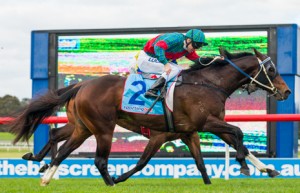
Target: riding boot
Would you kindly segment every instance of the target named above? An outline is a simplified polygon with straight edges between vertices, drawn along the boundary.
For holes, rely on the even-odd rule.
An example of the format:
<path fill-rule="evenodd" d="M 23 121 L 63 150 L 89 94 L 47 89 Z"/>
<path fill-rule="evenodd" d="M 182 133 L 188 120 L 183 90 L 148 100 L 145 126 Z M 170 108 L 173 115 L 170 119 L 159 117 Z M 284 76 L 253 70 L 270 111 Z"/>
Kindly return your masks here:
<path fill-rule="evenodd" d="M 152 97 L 156 98 L 158 97 L 157 93 L 164 85 L 166 81 L 166 79 L 165 78 L 161 76 L 161 77 L 156 80 L 156 81 L 151 87 L 145 94 L 146 99 L 147 98 Z"/>

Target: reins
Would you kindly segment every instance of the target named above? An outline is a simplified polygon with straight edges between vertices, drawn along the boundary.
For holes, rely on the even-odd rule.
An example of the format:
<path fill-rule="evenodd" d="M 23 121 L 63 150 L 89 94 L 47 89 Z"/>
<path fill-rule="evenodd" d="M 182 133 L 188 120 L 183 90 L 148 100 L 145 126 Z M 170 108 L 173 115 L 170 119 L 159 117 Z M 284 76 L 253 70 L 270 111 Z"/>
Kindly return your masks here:
<path fill-rule="evenodd" d="M 199 63 L 204 66 L 208 66 L 218 59 L 221 59 L 226 61 L 232 66 L 236 69 L 242 74 L 251 80 L 250 84 L 254 83 L 253 82 L 271 91 L 273 94 L 270 95 L 276 95 L 278 92 L 277 88 L 274 86 L 268 75 L 265 67 L 264 64 L 269 61 L 272 62 L 271 58 L 269 57 L 262 61 L 258 58 L 257 59 L 259 63 L 260 69 L 257 74 L 253 77 L 252 77 L 241 69 L 241 68 L 237 66 L 237 65 L 227 58 L 225 58 L 222 56 L 215 56 L 213 60 L 208 63 L 205 64 L 201 62 L 200 58 L 199 61 Z M 208 84 L 201 82 L 186 82 L 182 81 L 181 84 L 198 85 L 213 89 L 218 91 L 222 93 L 228 97 L 226 98 L 230 98 L 230 95 L 224 90 Z M 268 81 L 268 83 L 272 86 L 269 86 L 258 81 L 257 78 L 261 71 L 264 73 Z M 176 82 L 180 82 L 178 81 L 173 81 Z"/>
<path fill-rule="evenodd" d="M 226 61 L 235 68 L 242 74 L 251 80 L 250 84 L 252 84 L 254 82 L 259 85 L 273 92 L 272 96 L 273 95 L 277 94 L 278 92 L 277 88 L 274 86 L 267 73 L 266 69 L 264 65 L 266 62 L 270 61 L 272 62 L 270 57 L 269 57 L 262 61 L 258 58 L 257 59 L 259 63 L 260 67 L 260 69 L 256 75 L 255 74 L 254 78 L 249 75 L 246 73 L 239 67 L 234 63 L 228 59 L 227 58 L 223 59 Z M 257 80 L 256 79 L 262 70 L 263 70 L 264 73 L 268 81 L 271 86 L 271 87 L 266 85 L 262 83 Z"/>
<path fill-rule="evenodd" d="M 217 55 L 217 56 L 213 58 L 214 59 L 209 62 L 205 64 L 201 62 L 201 56 L 199 59 L 199 63 L 203 66 L 208 66 L 218 59 L 220 59 L 224 60 L 224 57 L 219 55 Z"/>

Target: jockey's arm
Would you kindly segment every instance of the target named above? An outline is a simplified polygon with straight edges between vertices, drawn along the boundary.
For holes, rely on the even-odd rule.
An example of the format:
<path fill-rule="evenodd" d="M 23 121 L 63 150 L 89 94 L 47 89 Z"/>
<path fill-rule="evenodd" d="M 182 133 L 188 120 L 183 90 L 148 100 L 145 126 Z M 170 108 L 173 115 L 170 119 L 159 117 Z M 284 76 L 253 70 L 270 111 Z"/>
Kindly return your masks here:
<path fill-rule="evenodd" d="M 154 51 L 155 55 L 160 63 L 161 63 L 165 65 L 169 62 L 168 61 L 165 55 L 165 52 L 168 47 L 167 43 L 166 42 L 161 40 L 162 41 L 158 41 L 154 46 Z"/>
<path fill-rule="evenodd" d="M 202 68 L 205 68 L 206 66 L 207 65 L 203 65 L 200 60 L 200 57 L 195 51 L 191 53 L 186 56 L 186 58 L 187 58 L 195 63 L 200 64 L 201 64 Z"/>
<path fill-rule="evenodd" d="M 165 65 L 168 63 L 168 59 L 166 57 L 165 53 L 167 49 L 180 45 L 182 40 L 180 38 L 179 39 L 177 34 L 169 34 L 169 35 L 165 37 L 161 40 L 157 42 L 156 43 L 154 46 L 154 51 L 156 56 L 159 61 L 160 62 Z"/>
<path fill-rule="evenodd" d="M 194 51 L 192 52 L 187 55 L 186 54 L 186 58 L 194 62 L 199 62 L 200 56 Z"/>

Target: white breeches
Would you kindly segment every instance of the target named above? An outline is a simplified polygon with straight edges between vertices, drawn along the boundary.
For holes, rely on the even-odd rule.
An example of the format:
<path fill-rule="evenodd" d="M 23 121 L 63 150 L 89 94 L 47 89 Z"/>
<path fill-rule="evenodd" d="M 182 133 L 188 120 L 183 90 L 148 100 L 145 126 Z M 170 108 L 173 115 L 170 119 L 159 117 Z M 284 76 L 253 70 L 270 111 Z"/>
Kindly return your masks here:
<path fill-rule="evenodd" d="M 137 59 L 137 63 L 139 68 L 142 72 L 149 73 L 159 74 L 165 78 L 168 81 L 175 77 L 181 70 L 181 67 L 174 63 L 170 62 L 171 69 L 172 69 L 169 75 L 167 75 L 164 71 L 164 64 L 160 63 L 157 59 L 147 55 L 142 49 L 139 54 Z"/>

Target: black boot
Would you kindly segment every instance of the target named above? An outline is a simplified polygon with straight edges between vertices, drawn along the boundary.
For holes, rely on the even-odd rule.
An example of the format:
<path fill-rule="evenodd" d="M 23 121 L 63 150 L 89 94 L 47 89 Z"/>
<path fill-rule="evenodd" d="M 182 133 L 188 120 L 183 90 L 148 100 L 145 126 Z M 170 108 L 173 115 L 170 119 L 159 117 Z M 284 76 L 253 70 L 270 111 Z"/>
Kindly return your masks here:
<path fill-rule="evenodd" d="M 156 98 L 158 97 L 157 93 L 164 85 L 166 81 L 166 79 L 165 78 L 161 76 L 161 77 L 156 80 L 156 81 L 151 87 L 145 94 L 146 99 L 147 98 L 152 97 Z"/>

